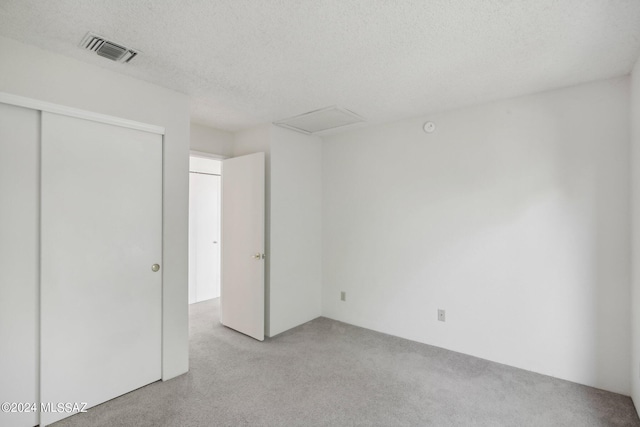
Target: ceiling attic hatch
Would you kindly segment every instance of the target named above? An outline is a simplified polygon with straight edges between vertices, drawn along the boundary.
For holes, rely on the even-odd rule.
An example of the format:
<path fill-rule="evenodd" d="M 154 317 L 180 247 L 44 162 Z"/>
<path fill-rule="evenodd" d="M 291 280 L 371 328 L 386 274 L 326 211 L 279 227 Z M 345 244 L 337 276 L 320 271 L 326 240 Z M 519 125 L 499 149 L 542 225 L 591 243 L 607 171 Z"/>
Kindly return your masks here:
<path fill-rule="evenodd" d="M 300 132 L 306 134 L 313 134 L 350 125 L 361 122 L 365 122 L 363 118 L 349 110 L 333 106 L 302 114 L 294 117 L 278 121 L 273 123 L 275 125 Z"/>
<path fill-rule="evenodd" d="M 138 50 L 126 47 L 120 44 L 107 39 L 94 33 L 89 32 L 81 41 L 80 46 L 85 49 L 94 52 L 98 55 L 117 62 L 128 63 L 140 53 Z"/>

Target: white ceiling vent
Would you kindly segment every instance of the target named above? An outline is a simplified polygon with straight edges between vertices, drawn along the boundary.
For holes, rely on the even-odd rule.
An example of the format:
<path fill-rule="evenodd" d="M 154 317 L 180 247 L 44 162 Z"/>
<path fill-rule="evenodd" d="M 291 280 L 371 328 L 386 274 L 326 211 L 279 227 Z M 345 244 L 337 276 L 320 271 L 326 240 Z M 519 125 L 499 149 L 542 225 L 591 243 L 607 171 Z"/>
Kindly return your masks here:
<path fill-rule="evenodd" d="M 94 52 L 103 57 L 117 62 L 128 63 L 139 54 L 139 51 L 124 46 L 118 43 L 116 43 L 96 34 L 89 32 L 83 39 L 80 44 L 80 47 Z"/>
<path fill-rule="evenodd" d="M 307 134 L 312 134 L 349 125 L 365 121 L 364 119 L 351 111 L 334 106 L 332 106 L 303 114 L 283 120 L 275 122 L 272 124 Z"/>

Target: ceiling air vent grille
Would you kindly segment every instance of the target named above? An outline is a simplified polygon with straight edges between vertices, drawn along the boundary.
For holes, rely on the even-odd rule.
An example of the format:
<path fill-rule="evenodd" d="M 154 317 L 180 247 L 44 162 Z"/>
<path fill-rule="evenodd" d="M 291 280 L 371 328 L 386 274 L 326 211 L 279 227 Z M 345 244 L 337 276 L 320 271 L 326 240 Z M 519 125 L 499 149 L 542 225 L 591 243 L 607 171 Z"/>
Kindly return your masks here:
<path fill-rule="evenodd" d="M 117 62 L 128 63 L 139 54 L 139 51 L 121 45 L 96 34 L 89 32 L 83 39 L 80 45 L 83 48 L 94 52 L 98 55 Z"/>

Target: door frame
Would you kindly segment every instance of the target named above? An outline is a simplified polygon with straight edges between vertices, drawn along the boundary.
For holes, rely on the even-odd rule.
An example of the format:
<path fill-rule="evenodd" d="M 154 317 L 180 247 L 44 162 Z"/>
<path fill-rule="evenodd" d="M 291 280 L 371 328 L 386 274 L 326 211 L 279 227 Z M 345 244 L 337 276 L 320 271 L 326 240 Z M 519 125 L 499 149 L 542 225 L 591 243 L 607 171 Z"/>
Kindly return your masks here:
<path fill-rule="evenodd" d="M 189 159 L 193 157 L 222 161 L 226 159 L 230 158 L 230 156 L 221 155 L 213 153 L 195 150 L 189 150 Z M 220 268 L 219 281 L 220 289 L 222 286 L 222 239 L 222 225 L 221 218 L 222 212 L 221 187 L 220 190 L 220 200 L 219 204 L 220 224 Z M 191 198 L 190 200 L 191 195 L 189 193 L 189 212 L 188 216 L 190 221 L 191 214 L 190 210 Z M 190 233 L 188 230 L 188 245 L 190 251 Z M 191 167 L 189 167 L 187 175 L 190 177 L 190 173 L 195 173 L 191 171 Z M 188 258 L 188 270 L 190 270 L 190 261 Z M 190 286 L 190 279 L 188 276 L 188 286 Z M 220 176 L 222 180 L 222 171 L 219 176 Z M 203 172 L 194 172 L 197 173 L 205 173 Z M 190 306 L 189 299 L 188 301 Z"/>
<path fill-rule="evenodd" d="M 226 159 L 230 157 L 211 153 L 193 150 L 189 150 L 189 156 L 191 157 L 195 157 L 208 158 L 221 161 Z"/>

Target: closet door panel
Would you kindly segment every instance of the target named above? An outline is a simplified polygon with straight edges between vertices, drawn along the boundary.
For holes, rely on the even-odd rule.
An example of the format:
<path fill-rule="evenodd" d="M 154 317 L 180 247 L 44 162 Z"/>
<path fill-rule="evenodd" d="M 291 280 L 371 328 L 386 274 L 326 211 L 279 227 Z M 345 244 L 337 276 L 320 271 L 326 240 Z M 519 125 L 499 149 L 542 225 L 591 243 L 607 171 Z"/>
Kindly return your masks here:
<path fill-rule="evenodd" d="M 40 115 L 38 111 L 0 103 L 0 402 L 33 403 L 37 405 L 39 337 L 39 250 L 38 246 L 39 214 L 39 161 Z M 0 412 L 0 426 L 33 426 L 38 424 L 38 413 Z"/>
<path fill-rule="evenodd" d="M 41 397 L 43 402 L 85 402 L 90 407 L 160 379 L 161 375 L 161 281 L 162 173 L 162 137 L 156 134 L 43 112 L 42 123 L 42 273 L 41 286 L 42 310 L 42 332 Z M 43 424 L 48 424 L 72 414 L 66 413 L 42 413 Z"/>

